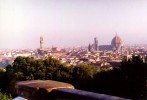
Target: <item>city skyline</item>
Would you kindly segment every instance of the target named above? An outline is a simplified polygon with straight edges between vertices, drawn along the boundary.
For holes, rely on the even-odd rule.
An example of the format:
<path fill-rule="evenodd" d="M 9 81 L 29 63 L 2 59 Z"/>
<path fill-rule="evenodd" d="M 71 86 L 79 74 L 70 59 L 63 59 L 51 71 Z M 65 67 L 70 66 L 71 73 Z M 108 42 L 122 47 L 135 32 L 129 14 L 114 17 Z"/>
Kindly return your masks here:
<path fill-rule="evenodd" d="M 145 0 L 86 0 L 61 0 L 63 1 L 57 0 L 0 0 L 0 49 L 4 48 L 8 48 L 12 49 L 17 48 L 39 48 L 39 40 L 41 35 L 44 39 L 45 47 L 49 47 L 53 46 L 64 47 L 88 46 L 89 42 L 93 44 L 93 38 L 97 36 L 98 44 L 110 44 L 112 39 L 117 33 L 122 39 L 126 45 L 130 44 L 134 45 L 135 44 L 147 44 L 146 36 L 147 30 L 147 17 L 146 19 L 147 13 L 147 1 Z"/>

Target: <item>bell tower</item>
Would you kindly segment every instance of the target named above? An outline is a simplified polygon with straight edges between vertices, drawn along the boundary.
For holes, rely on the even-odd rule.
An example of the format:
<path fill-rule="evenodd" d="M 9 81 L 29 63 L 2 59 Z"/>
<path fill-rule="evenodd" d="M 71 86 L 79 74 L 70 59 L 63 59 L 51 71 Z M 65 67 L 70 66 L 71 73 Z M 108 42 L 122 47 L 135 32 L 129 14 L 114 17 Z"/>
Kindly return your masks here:
<path fill-rule="evenodd" d="M 40 49 L 43 49 L 43 45 L 44 43 L 42 35 L 40 38 Z"/>

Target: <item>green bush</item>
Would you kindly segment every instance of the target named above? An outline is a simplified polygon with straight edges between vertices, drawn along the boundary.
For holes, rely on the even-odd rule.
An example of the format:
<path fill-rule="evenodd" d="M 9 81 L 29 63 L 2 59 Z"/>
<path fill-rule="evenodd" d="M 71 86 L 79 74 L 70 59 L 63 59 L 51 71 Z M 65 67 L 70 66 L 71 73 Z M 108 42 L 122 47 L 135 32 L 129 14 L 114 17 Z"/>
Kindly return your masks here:
<path fill-rule="evenodd" d="M 0 100 L 11 100 L 7 94 L 0 92 Z"/>

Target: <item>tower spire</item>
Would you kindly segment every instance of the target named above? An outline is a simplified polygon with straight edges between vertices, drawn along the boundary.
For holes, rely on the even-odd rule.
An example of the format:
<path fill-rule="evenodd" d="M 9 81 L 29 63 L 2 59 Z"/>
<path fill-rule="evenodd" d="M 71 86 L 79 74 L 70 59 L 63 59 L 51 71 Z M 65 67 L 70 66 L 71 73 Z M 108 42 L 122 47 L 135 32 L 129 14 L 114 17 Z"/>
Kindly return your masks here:
<path fill-rule="evenodd" d="M 89 51 L 91 52 L 91 45 L 89 41 L 88 50 Z"/>

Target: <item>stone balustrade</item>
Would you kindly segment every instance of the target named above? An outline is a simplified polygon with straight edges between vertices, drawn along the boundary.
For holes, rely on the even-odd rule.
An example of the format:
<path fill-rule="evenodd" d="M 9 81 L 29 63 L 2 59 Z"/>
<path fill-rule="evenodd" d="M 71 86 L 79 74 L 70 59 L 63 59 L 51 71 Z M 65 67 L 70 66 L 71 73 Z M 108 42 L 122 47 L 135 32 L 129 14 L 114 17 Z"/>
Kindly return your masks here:
<path fill-rule="evenodd" d="M 114 96 L 113 96 L 102 94 L 90 92 L 76 89 L 74 89 L 74 86 L 70 84 L 66 83 L 60 82 L 49 80 L 34 80 L 32 81 L 22 81 L 17 83 L 15 87 L 18 95 L 29 100 L 127 100 L 127 99 Z"/>

